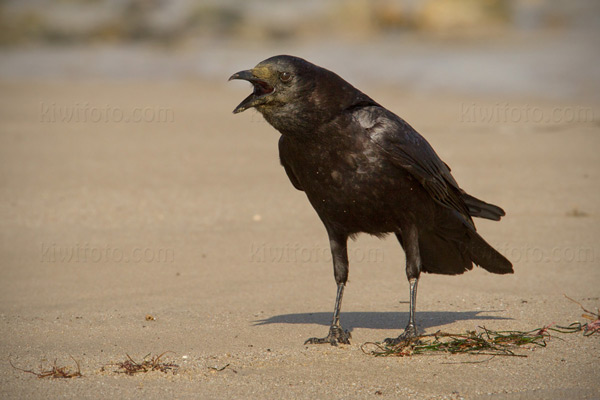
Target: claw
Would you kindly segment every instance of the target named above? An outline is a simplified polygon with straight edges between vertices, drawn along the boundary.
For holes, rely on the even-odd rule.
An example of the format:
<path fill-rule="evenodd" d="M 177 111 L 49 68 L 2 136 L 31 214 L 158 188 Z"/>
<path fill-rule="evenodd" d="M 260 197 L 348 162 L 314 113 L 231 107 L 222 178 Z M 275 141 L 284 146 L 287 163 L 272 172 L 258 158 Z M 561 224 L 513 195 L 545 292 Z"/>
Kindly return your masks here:
<path fill-rule="evenodd" d="M 350 344 L 351 335 L 349 331 L 343 329 L 339 326 L 331 326 L 329 333 L 326 337 L 322 338 L 317 338 L 315 337 L 307 339 L 304 344 L 325 344 L 329 343 L 333 346 L 337 346 L 338 343 L 343 344 Z"/>
<path fill-rule="evenodd" d="M 389 346 L 394 346 L 399 344 L 403 342 L 407 342 L 419 336 L 419 333 L 415 325 L 408 325 L 405 329 L 403 333 L 396 338 L 386 338 L 384 341 L 385 344 Z"/>

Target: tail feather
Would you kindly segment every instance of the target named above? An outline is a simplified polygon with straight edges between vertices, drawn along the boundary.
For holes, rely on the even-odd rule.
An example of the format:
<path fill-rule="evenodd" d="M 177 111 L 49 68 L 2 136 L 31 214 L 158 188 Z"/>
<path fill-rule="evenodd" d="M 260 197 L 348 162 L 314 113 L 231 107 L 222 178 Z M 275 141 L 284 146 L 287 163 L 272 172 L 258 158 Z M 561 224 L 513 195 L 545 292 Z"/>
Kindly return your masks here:
<path fill-rule="evenodd" d="M 422 267 L 423 272 L 438 274 L 453 275 L 461 274 L 473 268 L 471 259 L 467 253 L 461 249 L 460 243 L 453 240 L 449 240 L 445 237 L 437 233 L 431 233 L 426 235 L 420 235 L 419 244 Z"/>
<path fill-rule="evenodd" d="M 472 261 L 479 266 L 492 273 L 501 274 L 513 273 L 513 267 L 510 261 L 490 245 L 475 231 L 469 231 L 468 235 L 469 239 L 465 244 L 465 251 L 469 254 Z"/>
<path fill-rule="evenodd" d="M 473 268 L 473 263 L 492 273 L 501 274 L 513 273 L 512 263 L 490 245 L 476 232 L 475 228 L 456 212 L 445 212 L 437 216 L 436 227 L 432 230 L 424 230 L 419 232 L 419 247 L 423 272 L 454 275 L 463 273 Z"/>
<path fill-rule="evenodd" d="M 468 208 L 470 216 L 476 217 L 499 221 L 505 214 L 503 209 L 495 205 L 487 203 L 474 197 L 463 191 L 462 192 L 462 198 Z"/>
<path fill-rule="evenodd" d="M 490 245 L 475 231 L 466 230 L 466 236 L 460 241 L 445 238 L 441 235 L 434 233 L 427 235 L 421 237 L 419 243 L 423 272 L 452 275 L 461 274 L 473 268 L 473 263 L 492 273 L 501 274 L 514 273 L 512 263 Z"/>

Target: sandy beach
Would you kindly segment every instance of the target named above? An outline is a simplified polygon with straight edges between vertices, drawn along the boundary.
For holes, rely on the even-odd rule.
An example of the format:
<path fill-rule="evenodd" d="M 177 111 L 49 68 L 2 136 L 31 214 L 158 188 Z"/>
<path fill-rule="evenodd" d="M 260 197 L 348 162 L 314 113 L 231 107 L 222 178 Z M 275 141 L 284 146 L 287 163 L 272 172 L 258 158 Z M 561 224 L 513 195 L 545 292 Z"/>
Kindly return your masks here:
<path fill-rule="evenodd" d="M 11 80 L 0 82 L 0 272 L 0 397 L 5 398 L 255 398 L 600 399 L 600 337 L 566 334 L 547 340 L 547 347 L 517 351 L 526 357 L 495 357 L 449 354 L 378 359 L 361 351 L 361 344 L 400 334 L 409 314 L 403 252 L 393 237 L 381 240 L 364 235 L 350 245 L 351 271 L 342 311 L 342 324 L 353 333 L 351 346 L 303 346 L 305 338 L 326 334 L 336 293 L 325 230 L 303 194 L 293 188 L 278 163 L 277 134 L 255 111 L 233 116 L 230 112 L 248 92 L 246 85 L 196 80 L 161 82 Z M 486 239 L 514 262 L 515 275 L 497 277 L 477 268 L 459 277 L 424 275 L 419 290 L 417 321 L 424 332 L 462 332 L 482 326 L 496 330 L 525 330 L 583 320 L 580 307 L 563 297 L 565 293 L 594 311 L 600 304 L 600 220 L 600 109 L 596 103 L 542 101 L 532 98 L 412 92 L 399 87 L 360 87 L 413 125 L 429 140 L 466 191 L 503 207 L 508 214 L 501 222 L 477 221 L 478 229 Z M 165 353 L 163 360 L 179 365 L 177 373 L 148 372 L 130 376 L 116 373 L 115 363 Z M 10 366 L 39 371 L 54 364 L 75 368 L 71 357 L 79 362 L 83 378 L 41 379 Z"/>

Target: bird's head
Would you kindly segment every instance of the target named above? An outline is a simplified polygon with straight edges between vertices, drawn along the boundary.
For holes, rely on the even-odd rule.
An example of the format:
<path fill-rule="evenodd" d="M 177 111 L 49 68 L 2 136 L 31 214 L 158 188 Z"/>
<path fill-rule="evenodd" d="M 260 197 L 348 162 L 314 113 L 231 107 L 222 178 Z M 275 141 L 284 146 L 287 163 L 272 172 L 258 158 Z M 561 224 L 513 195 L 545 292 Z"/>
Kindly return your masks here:
<path fill-rule="evenodd" d="M 312 131 L 322 123 L 330 119 L 346 107 L 364 99 L 370 99 L 334 73 L 297 57 L 285 55 L 271 57 L 261 62 L 253 69 L 241 71 L 232 75 L 229 80 L 239 79 L 249 81 L 254 87 L 254 91 L 236 107 L 233 112 L 238 113 L 253 107 L 259 111 L 269 123 L 282 133 L 301 134 Z"/>
<path fill-rule="evenodd" d="M 241 71 L 232 75 L 228 80 L 246 80 L 253 84 L 254 89 L 252 93 L 247 97 L 234 109 L 233 113 L 238 113 L 253 107 L 262 112 L 274 107 L 279 107 L 294 102 L 310 90 L 309 79 L 306 79 L 307 71 L 310 64 L 302 59 L 291 56 L 275 56 L 261 62 L 252 69 Z"/>

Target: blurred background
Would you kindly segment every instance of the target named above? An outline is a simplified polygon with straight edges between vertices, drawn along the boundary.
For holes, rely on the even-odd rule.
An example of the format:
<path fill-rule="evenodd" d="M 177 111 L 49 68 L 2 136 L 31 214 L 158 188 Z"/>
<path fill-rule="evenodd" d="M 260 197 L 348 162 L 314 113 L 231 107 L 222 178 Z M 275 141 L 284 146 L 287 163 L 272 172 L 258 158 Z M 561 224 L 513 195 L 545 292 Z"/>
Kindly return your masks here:
<path fill-rule="evenodd" d="M 16 365 L 34 370 L 41 360 L 80 361 L 85 378 L 71 386 L 25 377 L 7 362 L 0 363 L 0 398 L 82 398 L 86 387 L 105 398 L 164 398 L 167 389 L 176 399 L 209 391 L 208 398 L 243 398 L 270 390 L 264 397 L 300 398 L 328 393 L 348 397 L 380 391 L 393 398 L 413 397 L 427 388 L 423 398 L 464 397 L 529 393 L 522 398 L 598 398 L 598 342 L 572 337 L 525 361 L 495 369 L 491 380 L 486 367 L 449 375 L 445 365 L 377 362 L 365 369 L 365 358 L 334 352 L 298 351 L 305 338 L 325 333 L 335 292 L 327 233 L 304 195 L 293 188 L 279 164 L 276 133 L 255 110 L 233 115 L 231 110 L 252 91 L 249 82 L 227 82 L 229 76 L 276 54 L 293 54 L 334 71 L 415 127 L 434 147 L 462 187 L 472 195 L 503 207 L 508 215 L 500 222 L 477 220 L 478 232 L 515 264 L 515 276 L 495 277 L 478 268 L 459 278 L 430 275 L 419 289 L 419 313 L 428 332 L 473 330 L 478 325 L 502 330 L 527 329 L 576 319 L 580 309 L 562 296 L 563 292 L 593 309 L 600 284 L 600 1 L 594 0 L 97 0 L 0 0 L 0 338 L 0 354 L 13 354 Z M 362 236 L 350 245 L 352 287 L 344 296 L 344 311 L 354 315 L 347 326 L 358 343 L 396 336 L 407 317 L 408 289 L 402 266 L 404 254 L 396 240 Z M 129 354 L 136 359 L 170 350 L 204 372 L 168 379 L 135 380 L 92 372 Z M 216 363 L 215 354 L 224 355 L 219 365 L 243 366 L 242 373 L 205 371 Z M 424 374 L 440 377 L 433 386 L 422 384 Z M 336 359 L 349 368 L 331 368 Z"/>
<path fill-rule="evenodd" d="M 2 0 L 0 6 L 0 78 L 139 79 L 199 79 L 224 80 L 234 71 L 254 65 L 263 59 L 278 53 L 292 53 L 338 71 L 355 83 L 397 84 L 418 90 L 439 90 L 515 94 L 556 99 L 577 98 L 600 99 L 600 2 L 593 0 L 354 0 L 341 1 L 295 0 L 283 2 L 272 0 Z"/>

